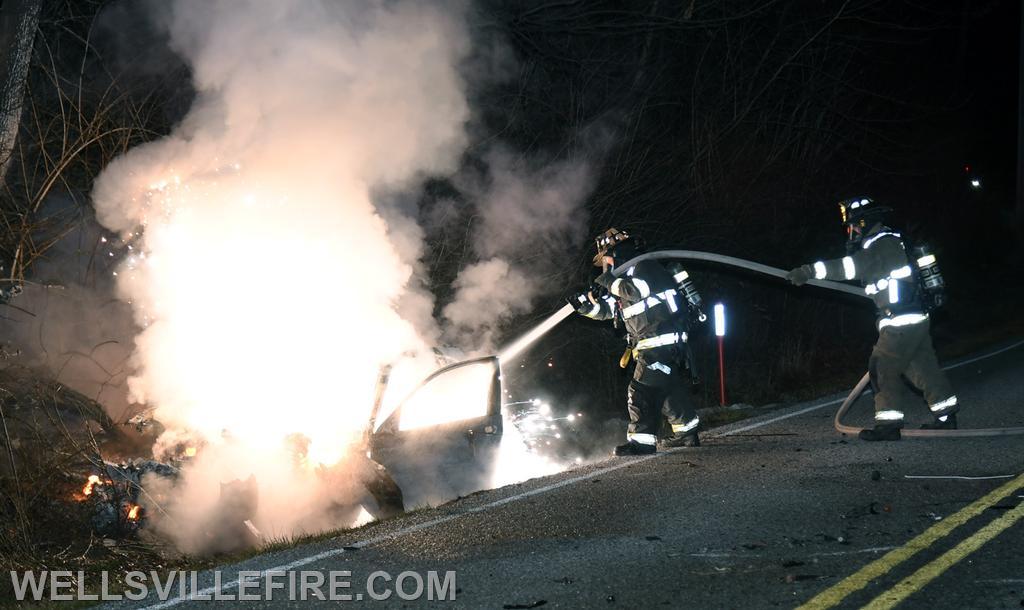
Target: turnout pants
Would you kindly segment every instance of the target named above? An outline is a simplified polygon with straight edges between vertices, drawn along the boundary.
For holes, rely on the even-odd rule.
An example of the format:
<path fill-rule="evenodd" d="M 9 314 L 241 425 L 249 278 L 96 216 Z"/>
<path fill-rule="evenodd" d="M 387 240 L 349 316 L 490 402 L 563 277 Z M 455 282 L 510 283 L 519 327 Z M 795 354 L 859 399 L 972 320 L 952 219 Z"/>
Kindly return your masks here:
<path fill-rule="evenodd" d="M 674 435 L 695 434 L 699 421 L 684 373 L 687 364 L 677 346 L 664 346 L 638 352 L 633 377 L 628 388 L 628 401 L 627 405 L 630 421 L 627 432 L 627 439 L 644 444 L 655 445 L 662 416 L 668 420 Z"/>
<path fill-rule="evenodd" d="M 902 425 L 906 408 L 912 404 L 920 404 L 920 399 L 911 389 L 910 385 L 921 391 L 933 415 L 937 417 L 955 413 L 958 409 L 957 399 L 945 374 L 939 366 L 934 350 L 930 334 L 930 322 L 926 320 L 920 323 L 897 327 L 889 326 L 880 330 L 878 340 L 869 358 L 869 374 L 874 396 L 876 424 Z"/>

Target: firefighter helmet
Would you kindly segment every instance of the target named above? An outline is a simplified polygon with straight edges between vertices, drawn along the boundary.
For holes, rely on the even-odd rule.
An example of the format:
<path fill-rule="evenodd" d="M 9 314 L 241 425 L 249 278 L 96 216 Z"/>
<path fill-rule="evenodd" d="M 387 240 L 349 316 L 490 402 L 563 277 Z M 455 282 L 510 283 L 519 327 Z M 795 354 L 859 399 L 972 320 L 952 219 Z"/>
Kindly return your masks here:
<path fill-rule="evenodd" d="M 892 211 L 889 207 L 880 205 L 869 197 L 857 197 L 839 202 L 841 217 L 849 238 L 851 242 L 859 241 L 864 233 L 876 222 L 880 222 L 883 216 Z"/>
<path fill-rule="evenodd" d="M 844 225 L 852 225 L 856 224 L 862 226 L 866 224 L 866 220 L 872 218 L 878 218 L 893 210 L 885 206 L 881 206 L 869 197 L 858 197 L 841 201 L 839 203 L 842 220 Z"/>
<path fill-rule="evenodd" d="M 595 238 L 597 252 L 593 260 L 595 266 L 601 267 L 604 263 L 603 262 L 604 257 L 609 256 L 613 258 L 621 258 L 630 255 L 636 251 L 636 247 L 635 238 L 631 237 L 627 232 L 619 230 L 615 228 L 610 228 Z"/>

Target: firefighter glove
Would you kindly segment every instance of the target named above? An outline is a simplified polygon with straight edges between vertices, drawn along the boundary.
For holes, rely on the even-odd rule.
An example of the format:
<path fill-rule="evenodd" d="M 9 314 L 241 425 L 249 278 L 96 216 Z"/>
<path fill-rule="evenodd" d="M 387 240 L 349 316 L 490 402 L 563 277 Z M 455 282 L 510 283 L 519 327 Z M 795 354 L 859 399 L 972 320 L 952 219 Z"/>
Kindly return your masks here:
<path fill-rule="evenodd" d="M 569 297 L 565 300 L 579 313 L 589 312 L 593 305 L 589 298 L 589 294 L 584 292 Z"/>
<path fill-rule="evenodd" d="M 793 269 L 787 274 L 786 279 L 796 286 L 800 286 L 804 284 L 813 277 L 812 271 L 807 264 Z"/>

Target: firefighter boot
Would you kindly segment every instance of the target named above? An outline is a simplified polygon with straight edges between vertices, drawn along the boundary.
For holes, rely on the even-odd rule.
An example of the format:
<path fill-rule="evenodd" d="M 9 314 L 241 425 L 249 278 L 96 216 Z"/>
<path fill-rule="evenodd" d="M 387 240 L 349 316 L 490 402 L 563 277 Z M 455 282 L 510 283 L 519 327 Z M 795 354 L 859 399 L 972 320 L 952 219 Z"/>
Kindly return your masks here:
<path fill-rule="evenodd" d="M 901 440 L 901 434 L 899 426 L 880 424 L 872 428 L 868 428 L 861 430 L 858 436 L 861 440 L 870 441 L 897 441 Z"/>
<path fill-rule="evenodd" d="M 958 426 L 957 418 L 956 413 L 938 417 L 932 422 L 923 424 L 919 427 L 924 430 L 956 430 Z"/>
<path fill-rule="evenodd" d="M 663 448 L 690 447 L 699 447 L 700 443 L 698 435 L 696 431 L 691 432 L 676 434 L 667 438 L 663 439 L 660 443 Z"/>
<path fill-rule="evenodd" d="M 640 443 L 631 440 L 623 444 L 616 446 L 613 452 L 613 455 L 618 456 L 627 456 L 648 455 L 653 454 L 657 451 L 655 445 Z"/>

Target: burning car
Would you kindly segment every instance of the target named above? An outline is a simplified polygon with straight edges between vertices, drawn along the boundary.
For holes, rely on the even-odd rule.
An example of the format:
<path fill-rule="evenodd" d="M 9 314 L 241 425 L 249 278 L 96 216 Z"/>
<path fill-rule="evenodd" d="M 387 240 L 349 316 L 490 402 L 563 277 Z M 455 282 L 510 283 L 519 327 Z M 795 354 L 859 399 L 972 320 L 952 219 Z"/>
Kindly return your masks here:
<path fill-rule="evenodd" d="M 310 439 L 296 433 L 287 437 L 285 452 L 297 476 L 324 491 L 316 509 L 322 518 L 306 530 L 348 526 L 401 513 L 409 506 L 445 501 L 493 485 L 503 437 L 502 388 L 498 357 L 493 356 L 446 364 L 416 384 L 409 383 L 408 369 L 392 380 L 393 366 L 382 368 L 372 412 L 361 442 L 354 443 L 337 463 L 320 463 L 309 455 Z M 153 440 L 153 455 L 160 460 L 131 458 L 119 463 L 107 462 L 89 472 L 77 499 L 93 505 L 93 530 L 106 537 L 130 537 L 157 524 L 167 515 L 162 507 L 182 500 L 173 496 L 193 465 L 207 453 L 232 444 L 230 433 L 212 443 L 186 430 L 165 430 L 158 421 L 136 416 L 128 426 Z M 231 551 L 260 544 L 264 525 L 259 518 L 261 504 L 274 501 L 270 496 L 261 497 L 260 472 L 251 477 L 221 481 L 214 508 L 194 536 L 203 551 Z"/>
<path fill-rule="evenodd" d="M 490 356 L 447 365 L 431 374 L 392 409 L 386 409 L 382 399 L 390 372 L 389 368 L 382 371 L 377 401 L 374 407 L 368 442 L 370 458 L 383 466 L 401 489 L 407 501 L 416 504 L 442 501 L 488 487 L 494 473 L 503 435 L 501 374 L 498 357 Z"/>

